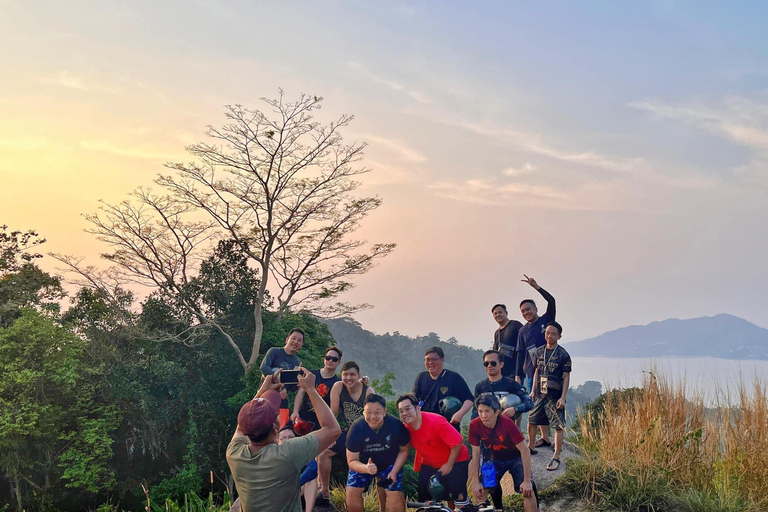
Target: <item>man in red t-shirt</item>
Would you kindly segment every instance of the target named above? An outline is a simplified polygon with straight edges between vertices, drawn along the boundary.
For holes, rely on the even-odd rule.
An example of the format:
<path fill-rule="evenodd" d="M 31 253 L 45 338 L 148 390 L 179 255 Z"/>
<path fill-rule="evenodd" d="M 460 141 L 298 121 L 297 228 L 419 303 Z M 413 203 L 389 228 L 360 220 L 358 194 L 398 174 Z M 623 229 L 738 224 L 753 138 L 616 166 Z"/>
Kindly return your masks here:
<path fill-rule="evenodd" d="M 418 400 L 414 394 L 408 393 L 399 397 L 396 402 L 400 418 L 410 433 L 412 446 L 417 451 L 413 469 L 419 473 L 418 488 L 418 501 L 434 499 L 429 490 L 429 481 L 435 475 L 445 488 L 445 498 L 451 508 L 459 508 L 470 503 L 467 491 L 467 480 L 469 460 L 469 454 L 460 433 L 441 415 L 422 411 Z"/>
<path fill-rule="evenodd" d="M 491 488 L 491 495 L 496 509 L 502 509 L 502 494 L 500 482 L 505 473 L 509 472 L 513 478 L 515 491 L 522 494 L 524 499 L 524 511 L 529 512 L 538 511 L 536 487 L 532 480 L 530 454 L 524 438 L 514 421 L 508 417 L 500 414 L 500 402 L 494 393 L 483 393 L 477 397 L 475 403 L 479 416 L 470 422 L 469 441 L 472 448 L 472 460 L 469 466 L 469 473 L 472 490 L 478 499 L 484 500 L 487 490 Z M 483 468 L 483 480 L 489 481 L 481 481 L 481 457 L 484 466 L 493 466 Z"/>

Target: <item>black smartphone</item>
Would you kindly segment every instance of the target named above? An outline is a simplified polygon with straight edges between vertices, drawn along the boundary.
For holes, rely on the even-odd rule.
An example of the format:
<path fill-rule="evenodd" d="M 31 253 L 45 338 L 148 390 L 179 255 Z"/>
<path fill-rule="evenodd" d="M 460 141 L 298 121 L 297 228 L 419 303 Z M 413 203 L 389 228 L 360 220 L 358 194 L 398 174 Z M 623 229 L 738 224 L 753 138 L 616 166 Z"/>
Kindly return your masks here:
<path fill-rule="evenodd" d="M 302 371 L 299 370 L 282 370 L 280 374 L 280 382 L 283 384 L 298 384 L 298 377 Z"/>

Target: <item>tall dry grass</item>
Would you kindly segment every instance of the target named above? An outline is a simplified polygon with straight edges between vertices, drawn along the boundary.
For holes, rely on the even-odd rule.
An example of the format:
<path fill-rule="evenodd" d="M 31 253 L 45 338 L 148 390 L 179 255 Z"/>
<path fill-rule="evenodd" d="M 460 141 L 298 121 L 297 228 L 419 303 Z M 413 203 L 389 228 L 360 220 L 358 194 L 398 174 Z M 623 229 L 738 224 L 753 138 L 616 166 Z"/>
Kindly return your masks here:
<path fill-rule="evenodd" d="M 579 484 L 586 498 L 598 505 L 628 510 L 768 511 L 768 412 L 765 385 L 756 378 L 749 392 L 742 386 L 738 391 L 736 405 L 726 405 L 728 396 L 721 392 L 719 406 L 707 408 L 701 395 L 686 398 L 685 384 L 672 385 L 669 379 L 650 373 L 639 390 L 608 393 L 603 406 L 584 413 L 580 419 L 578 443 L 583 447 L 584 459 L 576 464 L 570 475 L 571 480 Z"/>

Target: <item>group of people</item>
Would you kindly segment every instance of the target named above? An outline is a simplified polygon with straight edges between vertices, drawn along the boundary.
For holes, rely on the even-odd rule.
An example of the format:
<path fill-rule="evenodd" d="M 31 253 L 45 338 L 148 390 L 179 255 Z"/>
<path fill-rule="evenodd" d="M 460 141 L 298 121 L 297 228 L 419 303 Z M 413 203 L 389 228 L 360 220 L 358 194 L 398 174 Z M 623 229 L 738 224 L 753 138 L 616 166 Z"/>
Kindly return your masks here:
<path fill-rule="evenodd" d="M 238 415 L 238 427 L 228 447 L 227 458 L 238 492 L 242 511 L 300 511 L 303 493 L 306 512 L 311 512 L 316 504 L 328 503 L 332 458 L 345 457 L 349 469 L 346 485 L 346 507 L 349 512 L 363 512 L 363 494 L 372 484 L 376 487 L 381 511 L 404 512 L 403 469 L 411 448 L 415 450 L 414 470 L 418 473 L 418 501 L 445 500 L 450 508 L 460 509 L 470 504 L 470 494 L 482 502 L 490 493 L 495 509 L 502 509 L 501 478 L 510 472 L 515 490 L 523 496 L 526 512 L 538 511 L 538 496 L 531 470 L 531 455 L 544 447 L 552 447 L 548 428 L 554 428 L 554 454 L 546 469 L 559 469 L 565 428 L 565 406 L 571 368 L 570 355 L 558 344 L 563 329 L 555 320 L 555 299 L 530 277 L 523 279 L 547 300 L 547 312 L 540 316 L 532 298 L 520 302 L 520 310 L 526 324 L 510 319 L 505 304 L 495 304 L 491 310 L 498 327 L 492 348 L 482 355 L 487 378 L 477 383 L 473 395 L 462 375 L 445 367 L 444 350 L 436 346 L 425 350 L 425 371 L 418 375 L 412 391 L 399 396 L 395 402 L 399 418 L 387 413 L 386 399 L 374 391 L 357 363 L 350 361 L 341 364 L 343 352 L 336 346 L 326 349 L 323 368 L 312 371 L 301 367 L 297 355 L 303 344 L 304 332 L 297 328 L 289 333 L 284 346 L 268 350 L 261 367 L 264 378 L 256 397 L 242 407 Z M 283 371 L 299 369 L 292 413 L 289 408 L 285 383 L 280 382 Z M 471 414 L 468 451 L 459 426 L 466 415 Z M 519 429 L 523 413 L 528 413 L 528 442 Z M 336 374 L 341 365 L 341 378 Z"/>

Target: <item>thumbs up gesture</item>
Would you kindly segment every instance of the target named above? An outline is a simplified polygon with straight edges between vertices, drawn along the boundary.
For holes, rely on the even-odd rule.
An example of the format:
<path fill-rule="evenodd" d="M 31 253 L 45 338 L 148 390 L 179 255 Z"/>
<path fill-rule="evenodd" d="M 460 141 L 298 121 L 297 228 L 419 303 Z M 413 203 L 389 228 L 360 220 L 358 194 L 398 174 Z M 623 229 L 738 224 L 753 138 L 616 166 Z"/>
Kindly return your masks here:
<path fill-rule="evenodd" d="M 369 474 L 372 475 L 376 475 L 378 472 L 376 464 L 374 463 L 373 462 L 371 458 L 369 458 L 369 460 L 367 464 L 367 469 Z"/>

